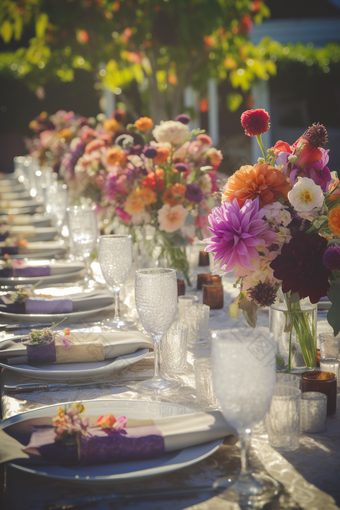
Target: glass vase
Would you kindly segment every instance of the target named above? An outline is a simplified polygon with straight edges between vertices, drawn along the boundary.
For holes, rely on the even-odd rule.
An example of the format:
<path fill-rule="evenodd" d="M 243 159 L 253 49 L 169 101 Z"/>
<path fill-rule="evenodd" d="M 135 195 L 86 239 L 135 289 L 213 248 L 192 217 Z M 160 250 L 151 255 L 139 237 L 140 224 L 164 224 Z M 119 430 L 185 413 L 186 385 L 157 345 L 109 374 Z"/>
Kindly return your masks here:
<path fill-rule="evenodd" d="M 315 369 L 316 365 L 317 347 L 317 304 L 312 304 L 308 298 L 297 299 L 295 295 L 291 296 L 290 293 L 285 294 L 279 292 L 276 302 L 270 308 L 269 320 L 270 330 L 274 336 L 276 347 L 276 361 L 278 370 L 289 372 L 302 372 Z"/>

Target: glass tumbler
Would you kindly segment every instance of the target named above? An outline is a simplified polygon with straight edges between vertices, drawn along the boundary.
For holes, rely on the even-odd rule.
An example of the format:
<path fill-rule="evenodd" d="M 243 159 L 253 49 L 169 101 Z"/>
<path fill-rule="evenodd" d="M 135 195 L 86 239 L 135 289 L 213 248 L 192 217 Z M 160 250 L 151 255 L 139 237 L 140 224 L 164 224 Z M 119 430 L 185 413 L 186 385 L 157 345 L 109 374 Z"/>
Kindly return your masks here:
<path fill-rule="evenodd" d="M 306 392 L 301 394 L 301 405 L 300 428 L 301 432 L 314 434 L 324 432 L 326 429 L 327 407 L 327 397 L 325 394 L 318 392 Z"/>
<path fill-rule="evenodd" d="M 179 321 L 185 323 L 186 321 L 186 309 L 187 307 L 197 303 L 198 305 L 198 298 L 197 296 L 193 296 L 183 295 L 185 296 L 178 296 L 178 301 Z"/>
<path fill-rule="evenodd" d="M 220 408 L 218 400 L 215 393 L 213 385 L 212 372 L 212 367 L 211 360 L 210 356 L 206 356 L 197 358 L 194 362 L 197 401 L 201 408 L 205 410 L 219 409 Z"/>
<path fill-rule="evenodd" d="M 186 308 L 186 322 L 188 326 L 189 330 L 189 337 L 188 335 L 189 344 L 193 345 L 198 344 L 203 344 L 207 342 L 209 337 L 209 320 L 210 306 L 198 304 L 194 304 Z"/>
<path fill-rule="evenodd" d="M 188 329 L 187 325 L 179 322 L 174 322 L 168 331 L 164 336 L 160 345 L 161 347 L 161 361 L 162 370 L 169 375 L 174 374 L 178 374 L 186 372 L 187 368 L 187 351 Z"/>
<path fill-rule="evenodd" d="M 300 412 L 301 392 L 299 389 L 286 385 L 276 385 L 270 407 L 266 420 L 269 442 L 270 445 L 279 451 L 291 451 L 296 450 L 299 446 L 300 422 Z"/>

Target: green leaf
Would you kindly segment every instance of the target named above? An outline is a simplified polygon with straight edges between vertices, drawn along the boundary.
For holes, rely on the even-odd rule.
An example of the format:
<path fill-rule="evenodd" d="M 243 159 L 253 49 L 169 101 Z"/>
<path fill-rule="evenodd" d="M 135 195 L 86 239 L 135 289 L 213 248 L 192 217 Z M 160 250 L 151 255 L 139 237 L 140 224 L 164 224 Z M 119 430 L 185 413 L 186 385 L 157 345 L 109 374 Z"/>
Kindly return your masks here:
<path fill-rule="evenodd" d="M 276 364 L 281 367 L 283 368 L 284 366 L 284 360 L 280 358 L 276 355 Z"/>
<path fill-rule="evenodd" d="M 238 319 L 240 316 L 240 310 L 238 305 L 239 301 L 239 295 L 234 302 L 230 304 L 229 309 L 229 314 L 230 318 L 234 319 Z"/>
<path fill-rule="evenodd" d="M 239 303 L 239 308 L 241 309 L 246 320 L 249 325 L 254 328 L 256 327 L 257 319 L 257 311 L 258 307 L 254 301 L 249 301 L 245 296 Z"/>
<path fill-rule="evenodd" d="M 5 20 L 1 26 L 0 32 L 3 39 L 5 43 L 6 43 L 10 42 L 12 35 L 13 30 L 12 25 L 8 20 Z"/>
<path fill-rule="evenodd" d="M 228 109 L 233 112 L 237 110 L 241 104 L 243 100 L 243 98 L 241 94 L 235 93 L 229 93 L 227 96 L 226 101 Z"/>
<path fill-rule="evenodd" d="M 339 314 L 340 308 L 340 286 L 338 285 L 331 284 L 329 294 L 328 292 L 328 297 L 332 304 L 328 312 L 327 317 L 328 322 L 334 331 L 334 337 L 340 332 L 340 312 Z"/>
<path fill-rule="evenodd" d="M 23 20 L 21 16 L 17 16 L 15 19 L 14 26 L 14 37 L 16 41 L 20 40 L 22 32 L 23 26 Z"/>
<path fill-rule="evenodd" d="M 47 14 L 45 13 L 41 13 L 37 19 L 36 24 L 36 34 L 38 38 L 43 38 L 45 34 L 46 29 L 48 24 L 49 19 Z"/>

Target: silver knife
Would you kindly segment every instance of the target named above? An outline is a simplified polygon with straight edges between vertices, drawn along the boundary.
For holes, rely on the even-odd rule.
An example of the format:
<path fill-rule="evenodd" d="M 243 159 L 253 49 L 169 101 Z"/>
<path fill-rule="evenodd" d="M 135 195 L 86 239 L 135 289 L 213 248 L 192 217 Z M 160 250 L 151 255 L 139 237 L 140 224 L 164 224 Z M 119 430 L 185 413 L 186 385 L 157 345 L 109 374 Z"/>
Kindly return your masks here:
<path fill-rule="evenodd" d="M 56 504 L 49 504 L 45 507 L 48 510 L 57 510 L 81 508 L 92 504 L 96 504 L 105 501 L 114 501 L 134 499 L 163 499 L 196 496 L 202 493 L 212 492 L 212 496 L 225 489 L 217 488 L 210 486 L 205 486 L 201 487 L 197 486 L 198 487 L 189 487 L 181 489 L 175 489 L 144 491 L 133 493 L 119 493 L 100 496 L 96 496 L 73 498 L 57 502 Z"/>
<path fill-rule="evenodd" d="M 37 327 L 51 327 L 53 323 L 23 323 L 17 324 L 0 324 L 0 331 L 10 331 L 18 329 L 26 329 Z"/>
<path fill-rule="evenodd" d="M 77 384 L 76 381 L 74 384 L 64 383 L 43 383 L 45 382 L 37 383 L 27 383 L 23 384 L 11 385 L 4 384 L 4 388 L 6 392 L 11 392 L 30 391 L 46 389 L 57 389 L 77 387 L 88 386 L 93 386 L 96 384 L 96 380 L 91 382 Z M 110 383 L 105 383 L 108 384 Z"/>

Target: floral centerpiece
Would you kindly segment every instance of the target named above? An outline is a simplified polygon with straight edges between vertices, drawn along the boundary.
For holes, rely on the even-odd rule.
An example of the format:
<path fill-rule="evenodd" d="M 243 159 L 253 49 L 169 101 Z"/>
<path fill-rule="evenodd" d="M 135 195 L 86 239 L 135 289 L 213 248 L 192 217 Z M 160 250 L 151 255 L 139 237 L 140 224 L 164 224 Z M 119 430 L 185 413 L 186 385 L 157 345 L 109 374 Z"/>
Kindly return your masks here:
<path fill-rule="evenodd" d="M 93 189 L 97 191 L 96 201 L 100 207 L 110 208 L 113 214 L 125 225 L 132 228 L 142 225 L 152 225 L 155 229 L 154 243 L 162 246 L 162 252 L 169 256 L 171 267 L 183 272 L 189 284 L 188 265 L 186 256 L 185 245 L 193 241 L 196 236 L 202 239 L 207 233 L 207 218 L 215 202 L 212 195 L 217 189 L 215 172 L 222 160 L 222 153 L 213 147 L 211 138 L 201 130 L 189 131 L 188 125 L 190 118 L 186 115 L 179 115 L 175 121 L 166 121 L 155 127 L 150 118 L 144 117 L 127 126 L 127 132 L 115 138 L 114 145 L 110 147 L 102 140 L 96 139 L 86 145 L 84 156 L 78 160 L 75 171 L 81 181 L 90 183 Z"/>
<path fill-rule="evenodd" d="M 266 154 L 260 135 L 269 130 L 269 115 L 263 110 L 250 110 L 243 113 L 241 122 L 248 136 L 256 136 L 264 156 L 254 166 L 244 165 L 230 177 L 222 192 L 222 205 L 215 208 L 209 216 L 211 238 L 207 239 L 206 251 L 214 252 L 215 267 L 222 273 L 235 270 L 236 284 L 240 291 L 237 299 L 230 307 L 230 317 L 237 317 L 241 310 L 249 323 L 255 327 L 258 306 L 272 306 L 277 299 L 283 303 L 286 319 L 284 330 L 288 335 L 289 349 L 287 366 L 288 372 L 292 367 L 292 350 L 294 333 L 306 367 L 316 367 L 316 334 L 314 325 L 306 320 L 300 300 L 308 298 L 313 305 L 328 294 L 332 306 L 328 313 L 328 320 L 336 335 L 340 330 L 340 315 L 336 306 L 340 295 L 340 186 L 336 175 L 331 173 L 327 165 L 329 160 L 328 150 L 323 148 L 327 142 L 327 132 L 322 124 L 312 124 L 293 145 L 279 140 Z M 278 364 L 284 366 L 283 360 L 277 357 Z"/>
<path fill-rule="evenodd" d="M 61 164 L 62 156 L 72 141 L 85 126 L 89 127 L 88 118 L 77 115 L 72 111 L 68 112 L 63 110 L 58 110 L 55 114 L 48 116 L 47 112 L 43 112 L 30 122 L 29 126 L 32 130 L 34 134 L 32 138 L 25 138 L 26 147 L 29 151 L 29 155 L 36 159 L 41 167 L 48 166 L 52 167 L 54 172 L 58 172 Z"/>

